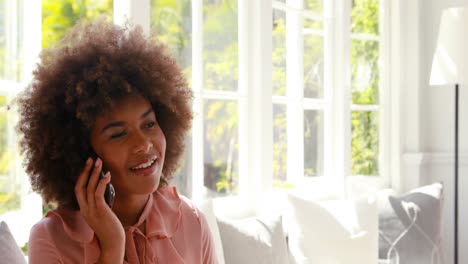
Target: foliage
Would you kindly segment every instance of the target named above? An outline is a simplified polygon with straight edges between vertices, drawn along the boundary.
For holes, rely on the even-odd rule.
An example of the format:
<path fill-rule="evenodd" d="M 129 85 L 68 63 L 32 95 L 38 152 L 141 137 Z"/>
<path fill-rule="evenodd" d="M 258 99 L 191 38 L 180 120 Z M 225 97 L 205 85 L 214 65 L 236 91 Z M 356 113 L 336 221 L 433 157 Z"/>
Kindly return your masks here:
<path fill-rule="evenodd" d="M 21 248 L 22 251 L 25 256 L 29 255 L 28 254 L 28 242 L 26 242 Z"/>
<path fill-rule="evenodd" d="M 0 215 L 9 211 L 11 211 L 19 208 L 21 199 L 20 198 L 19 192 L 9 191 L 11 192 L 0 192 Z"/>
<path fill-rule="evenodd" d="M 204 76 L 203 89 L 207 90 L 230 91 L 237 91 L 238 85 L 238 16 L 236 0 L 226 0 L 224 1 L 208 1 L 204 3 L 203 10 L 204 15 L 203 32 L 203 46 Z M 238 193 L 238 103 L 233 100 L 205 100 L 204 109 L 204 136 L 205 170 L 205 186 L 222 194 L 233 194 Z M 217 171 L 214 181 L 207 182 L 211 177 L 210 172 Z"/>
<path fill-rule="evenodd" d="M 42 47 L 45 48 L 59 41 L 66 33 L 73 26 L 82 19 L 88 21 L 99 16 L 103 15 L 110 19 L 112 18 L 113 0 L 42 0 Z"/>
<path fill-rule="evenodd" d="M 376 40 L 363 40 L 353 39 L 351 45 L 351 74 L 352 80 L 351 84 L 352 100 L 353 104 L 371 105 L 379 103 L 379 42 Z M 352 142 L 351 143 L 351 171 L 352 175 L 379 175 L 379 164 L 378 160 L 379 152 L 379 116 L 378 112 L 370 111 L 352 111 L 351 116 Z M 379 32 L 378 16 L 379 12 L 379 0 L 353 0 L 351 15 L 351 31 L 355 33 L 363 33 L 378 36 Z"/>
<path fill-rule="evenodd" d="M 7 96 L 0 96 L 0 215 L 8 211 L 16 209 L 20 207 L 20 198 L 18 188 L 13 182 L 14 175 L 10 176 L 12 164 L 14 164 L 12 158 L 14 154 L 12 148 L 7 146 L 7 106 L 6 108 L 7 100 Z"/>
<path fill-rule="evenodd" d="M 6 138 L 7 132 L 6 114 L 7 109 L 6 107 L 7 101 L 7 97 L 5 96 L 1 96 L 0 94 L 0 175 L 8 173 L 8 169 L 7 165 L 2 162 L 4 160 L 8 160 L 7 153 L 7 136 Z"/>
<path fill-rule="evenodd" d="M 5 71 L 5 47 L 6 43 L 5 32 L 5 24 L 4 19 L 1 19 L 0 22 L 0 76 L 4 77 L 3 76 Z M 6 17 L 5 10 L 6 10 L 5 5 L 5 0 L 0 0 L 0 17 L 2 18 Z"/>
<path fill-rule="evenodd" d="M 191 34 L 192 30 L 191 17 L 191 5 L 190 0 L 151 0 L 151 19 L 150 23 L 152 31 L 158 40 L 159 41 L 167 45 L 171 50 L 178 63 L 184 68 L 191 68 Z M 190 71 L 186 72 L 186 76 L 190 77 L 191 73 Z"/>

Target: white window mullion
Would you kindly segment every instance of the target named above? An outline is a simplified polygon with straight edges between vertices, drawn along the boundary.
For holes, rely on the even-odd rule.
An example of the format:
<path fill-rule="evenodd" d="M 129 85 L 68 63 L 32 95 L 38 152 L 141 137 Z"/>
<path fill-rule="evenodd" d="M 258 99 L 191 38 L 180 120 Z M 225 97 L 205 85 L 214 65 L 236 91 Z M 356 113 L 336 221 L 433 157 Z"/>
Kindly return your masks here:
<path fill-rule="evenodd" d="M 335 175 L 334 169 L 335 167 L 335 160 L 333 159 L 335 146 L 333 131 L 333 109 L 332 100 L 334 93 L 333 94 L 335 83 L 333 78 L 334 66 L 334 49 L 332 45 L 336 42 L 333 35 L 334 21 L 333 15 L 334 5 L 334 1 L 324 1 L 324 10 L 323 10 L 325 19 L 323 25 L 324 35 L 324 84 L 323 82 L 324 90 L 324 139 L 324 175 Z"/>
<path fill-rule="evenodd" d="M 9 80 L 17 80 L 17 67 L 19 64 L 17 63 L 18 53 L 18 20 L 17 18 L 18 14 L 17 5 L 17 1 L 13 0 L 7 0 L 5 4 L 6 9 L 5 26 L 4 30 L 6 42 L 5 43 L 5 60 L 4 62 L 7 67 L 4 67 L 4 72 L 0 74 L 5 78 Z"/>
<path fill-rule="evenodd" d="M 350 105 L 351 104 L 350 97 L 351 70 L 350 69 L 350 34 L 349 30 L 350 16 L 350 0 L 345 1 L 335 1 L 334 12 L 335 16 L 334 31 L 334 39 L 333 48 L 335 51 L 333 77 L 334 82 L 333 91 L 333 97 L 332 108 L 334 109 L 333 120 L 334 155 L 333 162 L 333 173 L 330 178 L 341 193 L 345 193 L 345 178 L 350 175 L 351 159 L 351 148 Z"/>
<path fill-rule="evenodd" d="M 246 72 L 248 80 L 248 156 L 249 198 L 259 201 L 258 196 L 264 191 L 268 191 L 272 189 L 273 135 L 271 128 L 273 127 L 272 98 L 272 8 L 270 0 L 252 1 L 245 1 L 249 16 L 245 18 L 246 22 L 240 30 L 246 30 L 248 39 L 247 42 L 247 53 L 243 52 L 241 56 L 246 56 L 247 65 Z M 239 20 L 245 20 L 241 16 Z"/>
<path fill-rule="evenodd" d="M 379 49 L 380 53 L 379 60 L 380 69 L 379 76 L 379 89 L 380 87 L 379 96 L 380 94 L 379 102 L 381 111 L 379 117 L 380 128 L 379 139 L 379 148 L 380 152 L 379 159 L 379 175 L 384 186 L 389 186 L 389 175 L 391 175 L 390 167 L 391 161 L 390 145 L 391 139 L 391 116 L 390 112 L 391 96 L 391 90 L 389 87 L 389 83 L 391 71 L 389 62 L 390 56 L 390 22 L 390 1 L 384 0 L 380 0 L 379 7 L 380 12 L 379 13 L 379 35 Z"/>
<path fill-rule="evenodd" d="M 28 46 L 23 49 L 24 54 L 22 80 L 27 83 L 31 80 L 33 71 L 35 66 L 39 59 L 39 54 L 41 50 L 42 32 L 42 22 L 41 1 L 33 0 L 24 0 L 23 9 L 23 43 Z"/>
<path fill-rule="evenodd" d="M 251 14 L 248 12 L 252 9 L 249 6 L 249 1 L 242 0 L 238 0 L 238 78 L 238 93 L 244 95 L 248 94 L 249 82 L 248 84 L 249 72 L 249 58 L 248 54 L 249 48 L 248 44 L 249 34 L 248 30 L 249 26 L 248 20 Z M 238 127 L 239 145 L 238 149 L 239 175 L 239 195 L 244 197 L 249 196 L 250 185 L 251 187 L 248 166 L 249 157 L 248 142 L 249 137 L 248 134 L 248 106 L 249 101 L 246 97 L 243 99 L 238 101 Z"/>
<path fill-rule="evenodd" d="M 203 98 L 200 96 L 195 96 L 193 104 L 194 117 L 192 125 L 192 173 L 191 178 L 192 182 L 191 186 L 192 198 L 195 201 L 202 201 L 205 195 L 204 178 L 204 151 L 203 128 Z M 195 93 L 201 93 L 203 85 L 203 4 L 202 0 L 193 0 L 192 3 L 192 88 Z"/>
<path fill-rule="evenodd" d="M 302 102 L 303 92 L 303 35 L 302 16 L 296 12 L 286 11 L 286 92 L 288 97 L 297 102 Z M 304 113 L 302 103 L 290 103 L 287 107 L 287 180 L 290 182 L 297 183 L 303 178 L 304 174 Z M 302 10 L 302 1 L 296 0 L 288 0 L 287 4 Z"/>
<path fill-rule="evenodd" d="M 402 141 L 401 137 L 402 131 L 400 124 L 400 113 L 401 109 L 400 100 L 400 89 L 402 83 L 401 70 L 401 54 L 402 47 L 400 46 L 402 33 L 400 30 L 402 27 L 402 9 L 401 11 L 402 0 L 396 1 L 386 1 L 387 11 L 387 16 L 386 20 L 388 25 L 386 28 L 388 30 L 387 39 L 389 45 L 388 50 L 389 77 L 387 83 L 387 91 L 392 91 L 389 95 L 390 99 L 389 107 L 391 128 L 389 139 L 390 164 L 388 164 L 389 170 L 388 178 L 389 183 L 388 187 L 391 187 L 397 190 L 399 190 L 401 186 L 401 164 L 400 160 L 402 155 Z M 416 103 L 415 108 L 420 107 Z"/>
<path fill-rule="evenodd" d="M 150 0 L 140 0 L 136 1 L 128 0 L 113 0 L 114 5 L 113 14 L 114 23 L 120 25 L 124 25 L 128 21 L 133 24 L 141 26 L 145 34 L 149 36 L 150 28 L 150 12 L 151 8 L 150 4 Z"/>

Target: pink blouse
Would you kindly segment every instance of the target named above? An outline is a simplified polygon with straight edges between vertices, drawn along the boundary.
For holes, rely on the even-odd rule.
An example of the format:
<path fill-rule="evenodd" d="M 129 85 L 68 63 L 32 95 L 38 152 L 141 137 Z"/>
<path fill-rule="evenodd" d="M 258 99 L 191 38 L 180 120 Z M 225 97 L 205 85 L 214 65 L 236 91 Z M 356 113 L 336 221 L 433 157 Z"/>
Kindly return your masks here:
<path fill-rule="evenodd" d="M 210 231 L 204 215 L 186 198 L 178 195 L 174 187 L 165 187 L 156 191 L 148 201 L 137 223 L 133 226 L 126 228 L 125 255 L 124 263 L 134 264 L 143 263 L 147 264 L 164 263 L 177 264 L 188 263 L 217 263 Z M 58 263 L 82 263 L 89 264 L 96 263 L 100 255 L 99 243 L 93 231 L 87 224 L 78 211 L 59 208 L 47 213 L 46 217 L 34 226 L 30 232 L 28 255 L 30 264 L 43 263 L 53 264 Z M 145 222 L 146 234 L 142 233 L 137 227 Z"/>

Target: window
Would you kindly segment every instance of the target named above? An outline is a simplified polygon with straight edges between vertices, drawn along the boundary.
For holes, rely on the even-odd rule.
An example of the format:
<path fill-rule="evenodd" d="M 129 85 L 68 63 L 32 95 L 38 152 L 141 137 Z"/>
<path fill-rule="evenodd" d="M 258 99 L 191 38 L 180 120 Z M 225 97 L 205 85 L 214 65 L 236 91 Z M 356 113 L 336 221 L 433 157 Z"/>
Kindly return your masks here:
<path fill-rule="evenodd" d="M 274 186 L 281 186 L 288 182 L 297 184 L 308 180 L 337 177 L 343 183 L 347 180 L 364 180 L 381 186 L 388 184 L 389 176 L 383 168 L 388 160 L 389 143 L 383 131 L 388 115 L 388 109 L 384 108 L 388 99 L 388 93 L 383 92 L 388 86 L 383 77 L 389 73 L 384 71 L 388 66 L 385 41 L 389 40 L 388 33 L 389 14 L 386 1 L 380 0 L 323 1 L 319 0 L 287 0 L 285 1 L 273 1 L 273 29 L 272 33 L 273 51 L 272 55 L 273 75 L 273 131 L 274 135 L 273 164 Z"/>
<path fill-rule="evenodd" d="M 63 0 L 59 1 L 47 0 L 42 0 L 42 47 L 47 48 L 62 39 L 67 32 L 77 23 L 81 20 L 88 21 L 94 18 L 102 16 L 112 19 L 113 9 L 112 10 L 113 0 Z"/>
<path fill-rule="evenodd" d="M 0 101 L 0 214 L 19 209 L 21 205 L 21 196 L 25 189 L 24 179 L 16 161 L 19 160 L 14 127 L 16 117 L 14 113 L 10 108 L 15 95 L 20 89 L 20 83 L 24 78 L 23 74 L 24 64 L 24 46 L 23 23 L 21 18 L 23 3 L 20 1 L 14 1 L 2 0 L 0 3 Z"/>
<path fill-rule="evenodd" d="M 237 194 L 239 186 L 239 124 L 240 118 L 239 109 L 245 97 L 239 90 L 238 73 L 238 6 L 237 0 L 221 1 L 210 0 L 200 1 L 164 1 L 152 0 L 151 5 L 151 29 L 161 41 L 165 42 L 171 49 L 183 68 L 194 92 L 195 100 L 193 105 L 195 114 L 191 139 L 191 143 L 187 147 L 186 160 L 182 161 L 181 169 L 174 179 L 184 193 L 191 193 L 194 188 L 204 187 L 204 195 L 212 197 Z M 188 181 L 192 183 L 192 190 L 190 190 Z"/>
<path fill-rule="evenodd" d="M 81 19 L 90 19 L 106 13 L 111 20 L 112 16 L 112 0 L 87 1 L 83 0 L 70 0 L 54 1 L 50 0 L 36 1 L 14 0 L 0 0 L 0 219 L 7 222 L 16 240 L 20 244 L 27 243 L 30 229 L 42 216 L 41 198 L 31 191 L 28 179 L 24 171 L 19 153 L 15 128 L 17 116 L 14 100 L 15 96 L 28 84 L 41 47 L 48 47 L 56 42 L 75 24 Z"/>
<path fill-rule="evenodd" d="M 151 5 L 151 26 L 161 40 L 167 43 L 181 63 L 195 95 L 194 107 L 195 117 L 192 131 L 187 142 L 186 158 L 175 180 L 184 194 L 200 197 L 214 197 L 250 194 L 258 189 L 289 188 L 305 182 L 334 178 L 344 183 L 347 179 L 368 181 L 379 186 L 386 186 L 389 180 L 384 161 L 388 161 L 388 141 L 384 129 L 389 114 L 384 90 L 389 86 L 386 82 L 388 29 L 389 19 L 387 2 L 383 0 L 354 0 L 344 1 L 294 0 L 272 1 L 267 8 L 260 3 L 240 0 L 222 1 L 164 1 L 152 0 Z M 253 41 L 260 41 L 266 48 L 271 47 L 271 58 L 250 59 L 258 52 Z M 256 115 L 268 95 L 270 107 L 256 119 L 261 125 L 257 128 L 250 115 Z M 257 146 L 252 139 L 259 133 L 254 129 L 262 129 L 263 133 L 273 134 Z M 271 173 L 266 175 L 252 175 L 254 171 L 267 172 L 264 166 L 270 166 Z M 271 88 L 268 81 L 256 86 L 256 81 L 271 77 Z M 265 27 L 264 21 L 272 21 L 271 27 Z M 252 66 L 267 63 L 272 66 Z M 255 96 L 259 89 L 262 96 Z M 254 76 L 257 72 L 264 77 Z M 251 22 L 260 22 L 260 26 Z"/>
<path fill-rule="evenodd" d="M 390 112 L 389 81 L 390 5 L 388 0 L 283 0 L 261 1 L 237 0 L 154 0 L 141 1 L 121 0 L 92 0 L 31 1 L 25 6 L 22 0 L 0 0 L 0 54 L 0 208 L 10 210 L 21 207 L 22 200 L 28 189 L 15 143 L 14 122 L 14 111 L 7 111 L 7 104 L 28 80 L 41 47 L 48 47 L 59 39 L 81 18 L 90 19 L 103 14 L 119 24 L 128 18 L 154 33 L 157 39 L 167 44 L 183 70 L 194 93 L 194 122 L 186 141 L 186 151 L 174 181 L 180 192 L 197 200 L 206 197 L 240 197 L 255 198 L 257 194 L 277 188 L 281 189 L 333 179 L 340 186 L 331 186 L 342 190 L 348 180 L 362 180 L 378 186 L 387 186 L 389 181 L 389 165 L 392 158 L 389 153 L 390 142 L 389 131 Z"/>

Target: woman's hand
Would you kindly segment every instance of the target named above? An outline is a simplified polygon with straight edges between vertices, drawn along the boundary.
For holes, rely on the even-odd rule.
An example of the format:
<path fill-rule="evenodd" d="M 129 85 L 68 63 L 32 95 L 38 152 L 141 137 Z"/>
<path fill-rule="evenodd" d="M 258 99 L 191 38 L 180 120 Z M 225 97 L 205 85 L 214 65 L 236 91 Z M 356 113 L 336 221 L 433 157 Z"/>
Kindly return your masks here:
<path fill-rule="evenodd" d="M 111 176 L 109 171 L 104 178 L 99 179 L 99 175 L 102 169 L 102 162 L 98 157 L 93 167 L 93 162 L 91 158 L 87 159 L 85 167 L 79 176 L 75 186 L 75 194 L 80 208 L 80 212 L 88 224 L 94 231 L 99 241 L 101 249 L 101 253 L 100 262 L 117 263 L 122 263 L 125 249 L 125 231 L 120 221 L 112 210 L 106 203 L 104 197 L 105 187 L 110 182 Z"/>

